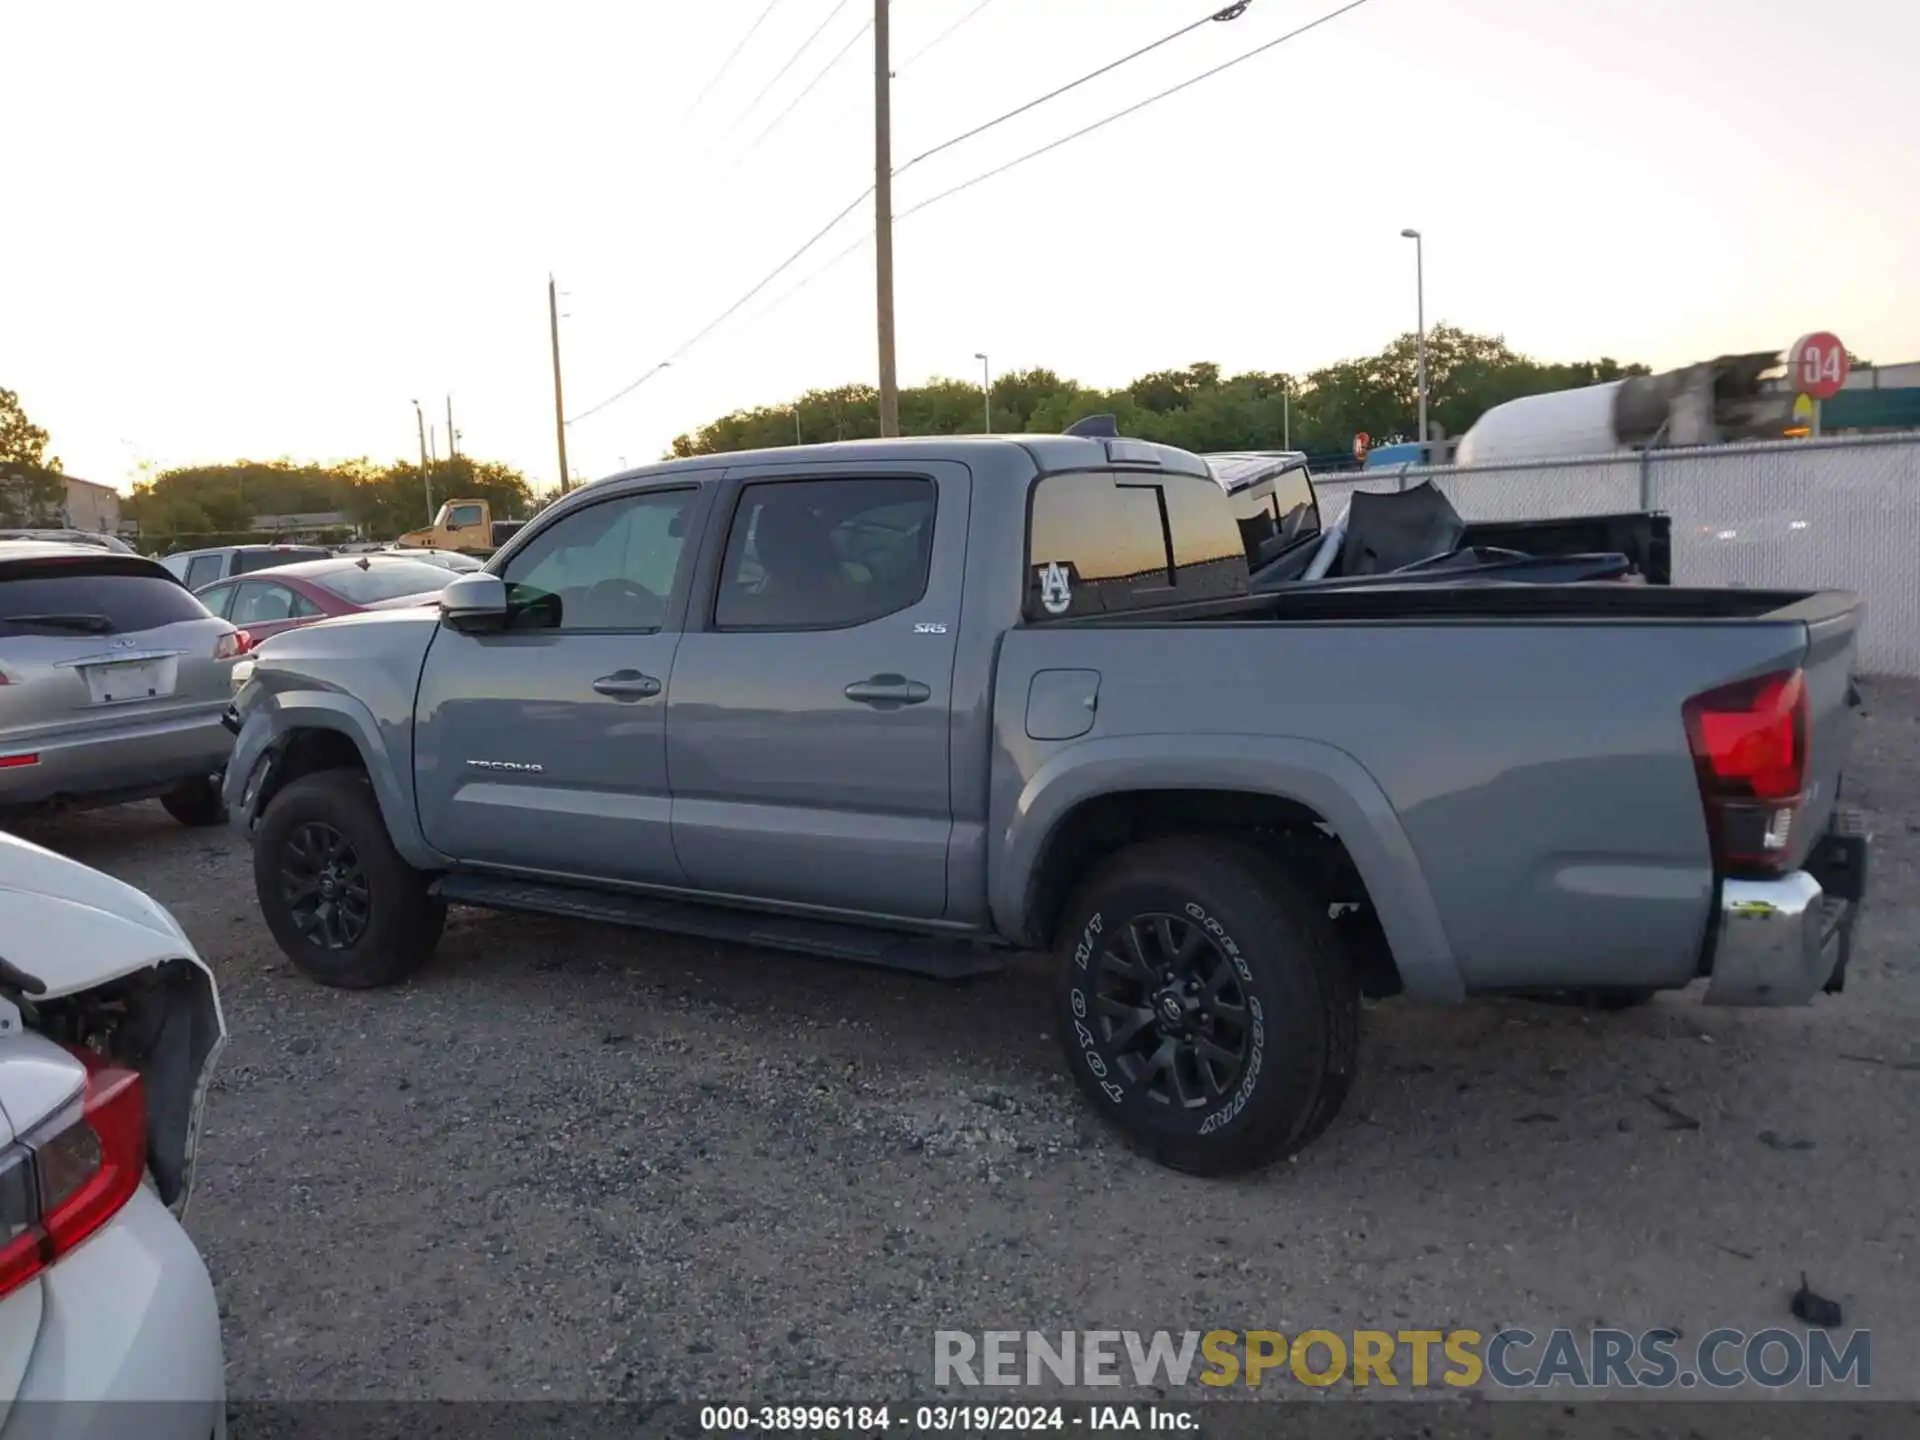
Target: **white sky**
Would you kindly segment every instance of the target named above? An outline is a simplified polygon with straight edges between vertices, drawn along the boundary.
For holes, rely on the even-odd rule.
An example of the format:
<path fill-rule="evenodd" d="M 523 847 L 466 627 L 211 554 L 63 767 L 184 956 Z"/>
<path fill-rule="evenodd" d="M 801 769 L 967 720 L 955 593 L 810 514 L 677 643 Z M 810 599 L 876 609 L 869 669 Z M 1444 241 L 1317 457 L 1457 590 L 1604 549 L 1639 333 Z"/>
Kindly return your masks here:
<path fill-rule="evenodd" d="M 871 53 L 863 40 L 757 149 L 744 147 L 872 13 L 854 0 L 743 124 L 740 112 L 837 0 L 784 0 L 703 106 L 688 108 L 766 0 L 335 1 L 325 6 L 174 0 L 3 0 L 0 132 L 10 138 L 0 252 L 0 386 L 16 389 L 73 474 L 126 486 L 146 463 L 414 454 L 414 397 L 439 421 L 450 392 L 467 451 L 519 465 L 541 486 L 556 479 L 545 298 L 548 271 L 560 277 L 569 415 L 604 398 L 676 350 L 872 180 Z M 1427 312 L 1556 360 L 1610 355 L 1673 366 L 1828 328 L 1882 364 L 1920 357 L 1919 4 L 1895 0 L 1372 0 L 1349 16 L 897 226 L 899 361 L 903 385 L 932 377 L 1040 365 L 1101 385 L 1198 360 L 1296 372 L 1375 349 L 1414 321 L 1413 253 L 1402 226 L 1426 231 Z M 586 477 L 658 456 L 672 437 L 728 410 L 876 375 L 870 245 L 764 316 L 758 310 L 871 227 L 865 206 L 750 307 L 634 394 L 570 430 L 573 468 Z M 895 163 L 1205 13 L 1217 0 L 996 0 L 924 60 L 902 63 L 978 0 L 895 0 Z M 1244 18 L 1205 29 L 899 177 L 899 209 L 1315 17 L 1339 0 L 1254 0 Z"/>

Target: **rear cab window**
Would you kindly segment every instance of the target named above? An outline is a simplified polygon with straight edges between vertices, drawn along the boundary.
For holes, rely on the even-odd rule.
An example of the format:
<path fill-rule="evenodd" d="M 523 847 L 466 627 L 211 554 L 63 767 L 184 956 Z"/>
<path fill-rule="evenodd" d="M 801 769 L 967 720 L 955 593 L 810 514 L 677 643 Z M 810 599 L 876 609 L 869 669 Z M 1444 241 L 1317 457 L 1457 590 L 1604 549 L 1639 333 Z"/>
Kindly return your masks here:
<path fill-rule="evenodd" d="M 1224 491 L 1214 480 L 1201 476 L 1145 470 L 1071 472 L 1044 476 L 1033 485 L 1029 525 L 1027 589 L 1023 611 L 1029 621 L 1144 611 L 1166 606 L 1247 594 L 1249 571 L 1243 539 Z"/>
<path fill-rule="evenodd" d="M 292 563 L 329 559 L 332 553 L 320 547 L 290 547 L 241 550 L 236 556 L 233 574 L 245 574 Z"/>
<path fill-rule="evenodd" d="M 104 551 L 99 557 L 37 557 L 0 563 L 0 638 L 34 635 L 128 634 L 182 622 L 214 618 L 207 608 L 159 565 L 134 557 L 120 557 Z"/>
<path fill-rule="evenodd" d="M 1264 471 L 1225 472 L 1216 464 L 1215 470 L 1228 492 L 1229 500 L 1250 567 L 1256 570 L 1322 532 L 1314 487 L 1306 462 L 1302 460 Z"/>

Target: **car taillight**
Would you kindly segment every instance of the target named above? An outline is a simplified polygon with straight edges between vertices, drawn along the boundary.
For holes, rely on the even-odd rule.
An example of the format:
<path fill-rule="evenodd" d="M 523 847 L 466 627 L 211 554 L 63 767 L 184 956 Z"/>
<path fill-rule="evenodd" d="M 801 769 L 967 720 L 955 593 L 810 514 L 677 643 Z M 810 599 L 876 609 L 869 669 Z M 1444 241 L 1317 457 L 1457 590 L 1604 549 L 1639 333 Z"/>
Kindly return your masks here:
<path fill-rule="evenodd" d="M 216 644 L 215 657 L 218 661 L 236 659 L 252 651 L 254 642 L 249 632 L 243 629 L 236 629 L 230 633 L 222 636 Z"/>
<path fill-rule="evenodd" d="M 0 1294 L 10 1293 L 84 1242 L 117 1214 L 138 1189 L 145 1173 L 146 1111 L 143 1080 L 136 1072 L 107 1063 L 90 1051 L 71 1050 L 89 1069 L 82 1094 L 74 1104 L 0 1153 Z"/>
<path fill-rule="evenodd" d="M 1716 863 L 1723 870 L 1777 871 L 1784 866 L 1798 812 L 1804 802 L 1808 708 L 1803 674 L 1797 670 L 1768 675 L 1711 690 L 1687 701 L 1682 709 L 1704 804 Z"/>

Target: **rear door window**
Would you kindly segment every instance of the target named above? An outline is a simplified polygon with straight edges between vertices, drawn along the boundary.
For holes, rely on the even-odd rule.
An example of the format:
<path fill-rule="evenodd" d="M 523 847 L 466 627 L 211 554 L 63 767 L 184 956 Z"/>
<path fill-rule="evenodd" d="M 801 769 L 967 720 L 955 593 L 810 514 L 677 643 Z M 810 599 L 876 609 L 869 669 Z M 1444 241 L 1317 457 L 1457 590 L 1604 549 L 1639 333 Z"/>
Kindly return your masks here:
<path fill-rule="evenodd" d="M 66 634 L 127 634 L 181 622 L 213 618 L 204 605 L 157 566 L 103 554 L 100 560 L 34 560 L 0 568 L 0 636 Z"/>
<path fill-rule="evenodd" d="M 1025 612 L 1031 620 L 1123 612 L 1246 593 L 1248 573 L 1244 547 L 1225 495 L 1213 480 L 1193 476 L 1127 472 L 1081 472 L 1044 477 L 1034 486 L 1029 533 L 1029 568 Z"/>
<path fill-rule="evenodd" d="M 185 576 L 186 587 L 191 591 L 225 578 L 225 556 L 221 552 L 193 557 L 188 564 Z"/>
<path fill-rule="evenodd" d="M 917 605 L 928 589 L 937 501 L 935 482 L 919 477 L 849 477 L 754 483 L 742 488 L 729 535 L 721 585 L 715 603 L 716 629 L 790 631 L 840 629 L 870 623 Z"/>

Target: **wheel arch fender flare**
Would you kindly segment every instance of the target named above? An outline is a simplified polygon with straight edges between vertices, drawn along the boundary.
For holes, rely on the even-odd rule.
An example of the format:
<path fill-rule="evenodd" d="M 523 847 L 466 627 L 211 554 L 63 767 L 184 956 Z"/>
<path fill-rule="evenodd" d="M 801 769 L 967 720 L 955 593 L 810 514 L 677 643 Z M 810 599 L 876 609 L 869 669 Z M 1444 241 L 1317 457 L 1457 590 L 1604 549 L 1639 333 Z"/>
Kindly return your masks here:
<path fill-rule="evenodd" d="M 392 747 L 368 707 L 353 696 L 330 690 L 295 690 L 282 692 L 254 708 L 242 725 L 226 777 L 226 797 L 236 825 L 249 830 L 258 818 L 258 795 L 275 787 L 267 783 L 272 767 L 285 755 L 289 742 L 302 731 L 327 731 L 344 737 L 357 751 L 394 849 L 412 866 L 422 869 L 443 868 L 446 862 L 425 840 L 413 803 L 410 763 L 397 764 Z"/>
<path fill-rule="evenodd" d="M 1048 848 L 1073 810 L 1086 802 L 1114 794 L 1182 789 L 1244 792 L 1293 801 L 1321 814 L 1345 845 L 1365 885 L 1410 998 L 1448 1002 L 1464 999 L 1465 986 L 1417 855 L 1385 792 L 1357 758 L 1333 745 L 1308 739 L 1230 734 L 1148 734 L 1087 740 L 1060 750 L 1039 766 L 1010 800 L 994 828 L 998 841 L 989 874 L 989 903 L 996 930 L 1022 944 L 1036 944 L 1035 883 Z"/>

